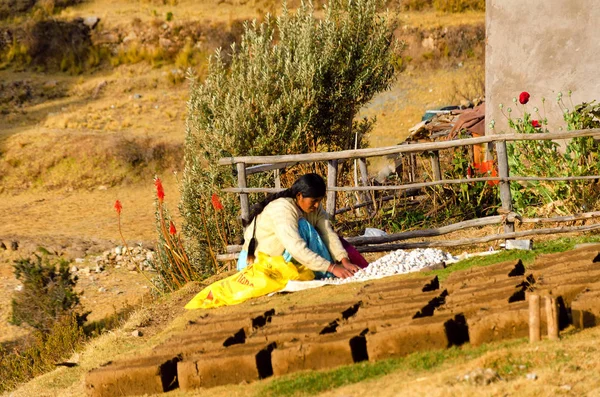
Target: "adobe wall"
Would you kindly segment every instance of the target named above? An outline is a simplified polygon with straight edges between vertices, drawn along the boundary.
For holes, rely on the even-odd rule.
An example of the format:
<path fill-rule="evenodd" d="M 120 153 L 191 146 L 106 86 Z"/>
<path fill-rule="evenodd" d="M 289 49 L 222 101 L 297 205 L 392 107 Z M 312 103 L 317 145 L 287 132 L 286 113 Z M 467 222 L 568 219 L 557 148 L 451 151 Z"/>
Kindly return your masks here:
<path fill-rule="evenodd" d="M 538 107 L 544 118 L 541 97 L 546 97 L 545 107 L 550 131 L 558 131 L 558 127 L 565 126 L 556 100 L 558 92 L 562 92 L 565 104 L 570 105 L 567 93 L 571 90 L 574 104 L 595 99 L 600 101 L 600 1 L 586 0 L 486 0 L 486 25 L 487 33 L 486 56 L 486 122 L 487 134 L 509 132 L 507 121 L 499 109 L 499 103 L 504 104 L 504 109 L 511 106 L 513 118 L 521 117 L 522 106 L 513 104 L 512 98 L 517 97 L 521 91 L 527 91 L 532 95 L 526 110 L 532 112 L 534 107 Z M 495 119 L 495 130 L 491 131 L 488 123 Z"/>

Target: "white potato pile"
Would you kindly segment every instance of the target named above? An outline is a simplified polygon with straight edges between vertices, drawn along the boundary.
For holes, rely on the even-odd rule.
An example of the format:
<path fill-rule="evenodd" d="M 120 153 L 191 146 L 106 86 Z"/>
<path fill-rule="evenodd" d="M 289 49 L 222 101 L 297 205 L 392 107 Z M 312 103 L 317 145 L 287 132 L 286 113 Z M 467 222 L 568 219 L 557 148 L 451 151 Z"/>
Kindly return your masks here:
<path fill-rule="evenodd" d="M 323 281 L 329 284 L 343 284 L 353 282 L 364 281 L 370 279 L 374 279 L 397 274 L 402 274 L 417 271 L 423 268 L 438 264 L 444 262 L 450 262 L 456 260 L 449 253 L 436 249 L 426 248 L 428 249 L 401 250 L 397 250 L 390 253 L 369 264 L 367 268 L 359 270 L 354 276 L 344 279 L 328 279 Z"/>

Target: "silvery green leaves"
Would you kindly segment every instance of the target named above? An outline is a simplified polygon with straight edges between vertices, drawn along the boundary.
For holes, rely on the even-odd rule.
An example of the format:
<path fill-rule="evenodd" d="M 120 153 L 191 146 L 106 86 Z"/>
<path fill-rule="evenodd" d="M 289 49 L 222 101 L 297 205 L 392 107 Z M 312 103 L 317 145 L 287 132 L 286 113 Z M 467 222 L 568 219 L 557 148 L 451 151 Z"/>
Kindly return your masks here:
<path fill-rule="evenodd" d="M 211 193 L 234 184 L 234 176 L 230 168 L 217 166 L 218 159 L 227 156 L 272 155 L 346 149 L 353 148 L 356 140 L 359 147 L 374 120 L 354 121 L 355 115 L 375 94 L 388 88 L 394 76 L 394 62 L 399 48 L 393 36 L 393 28 L 387 16 L 376 12 L 383 3 L 378 0 L 356 0 L 346 1 L 330 0 L 321 19 L 316 18 L 312 4 L 302 2 L 297 11 L 290 11 L 284 2 L 282 14 L 275 18 L 268 15 L 262 23 L 255 21 L 246 23 L 241 41 L 226 52 L 219 50 L 211 57 L 208 74 L 203 82 L 192 79 L 186 134 L 186 166 L 183 181 L 181 210 L 185 220 L 184 229 L 192 262 L 206 263 L 209 242 L 214 247 L 214 225 L 209 221 L 204 225 L 199 216 L 200 211 L 207 211 Z M 237 197 L 223 197 L 231 234 L 239 230 Z M 249 185 L 266 185 L 264 178 L 253 176 Z"/>

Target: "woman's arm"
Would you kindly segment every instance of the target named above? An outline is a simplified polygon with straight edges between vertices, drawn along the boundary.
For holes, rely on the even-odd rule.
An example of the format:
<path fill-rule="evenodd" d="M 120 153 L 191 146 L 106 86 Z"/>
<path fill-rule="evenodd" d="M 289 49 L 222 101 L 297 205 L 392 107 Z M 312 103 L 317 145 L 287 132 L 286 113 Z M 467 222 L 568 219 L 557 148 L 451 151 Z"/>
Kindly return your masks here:
<path fill-rule="evenodd" d="M 306 243 L 299 234 L 298 227 L 299 213 L 295 206 L 292 202 L 285 200 L 279 200 L 270 204 L 268 213 L 272 218 L 273 227 L 278 239 L 283 246 L 292 256 L 296 260 L 303 265 L 314 271 L 327 271 L 331 263 L 327 260 L 309 249 Z"/>
<path fill-rule="evenodd" d="M 316 214 L 315 228 L 316 228 L 332 256 L 336 261 L 340 262 L 344 259 L 348 259 L 348 255 L 341 242 L 339 237 L 333 229 L 327 213 L 320 207 Z"/>

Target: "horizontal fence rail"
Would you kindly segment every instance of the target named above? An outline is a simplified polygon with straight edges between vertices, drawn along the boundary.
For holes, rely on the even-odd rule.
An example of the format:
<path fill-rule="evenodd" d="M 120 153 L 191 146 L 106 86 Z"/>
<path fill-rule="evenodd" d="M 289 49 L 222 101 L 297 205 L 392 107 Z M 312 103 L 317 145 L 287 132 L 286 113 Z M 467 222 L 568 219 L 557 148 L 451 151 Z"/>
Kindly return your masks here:
<path fill-rule="evenodd" d="M 389 147 L 350 150 L 335 152 L 314 153 L 274 156 L 247 156 L 223 158 L 218 161 L 219 165 L 234 165 L 239 186 L 221 189 L 225 192 L 239 194 L 242 217 L 246 218 L 249 213 L 249 193 L 276 193 L 284 190 L 280 185 L 279 177 L 285 168 L 300 164 L 327 161 L 327 211 L 331 218 L 340 213 L 369 206 L 375 209 L 375 203 L 394 198 L 396 194 L 373 200 L 366 192 L 385 191 L 404 191 L 403 196 L 419 194 L 421 188 L 458 184 L 482 182 L 498 182 L 501 205 L 498 212 L 503 215 L 492 216 L 459 222 L 454 224 L 433 229 L 416 230 L 375 237 L 346 237 L 348 241 L 358 247 L 360 252 L 374 252 L 401 249 L 433 247 L 449 247 L 484 243 L 497 240 L 547 234 L 590 231 L 600 229 L 600 224 L 584 226 L 566 226 L 555 228 L 536 229 L 517 232 L 514 229 L 515 224 L 533 224 L 553 222 L 565 222 L 584 221 L 600 217 L 600 212 L 589 212 L 560 217 L 538 218 L 524 218 L 512 211 L 511 182 L 532 182 L 553 181 L 558 182 L 600 180 L 600 176 L 589 175 L 585 176 L 544 177 L 528 176 L 510 176 L 508 161 L 506 153 L 506 142 L 523 141 L 561 140 L 584 137 L 600 137 L 600 128 L 553 133 L 519 134 L 500 134 L 481 137 L 448 141 L 398 145 Z M 490 143 L 495 143 L 499 176 L 456 179 L 443 179 L 439 161 L 439 150 Z M 396 154 L 410 154 L 410 164 L 415 164 L 414 153 L 428 153 L 431 159 L 432 180 L 427 182 L 414 182 L 415 174 L 409 175 L 410 183 L 399 185 L 369 186 L 366 164 L 366 157 L 385 156 Z M 504 225 L 504 233 L 468 239 L 412 242 L 394 244 L 395 241 L 434 237 L 469 228 L 493 225 Z M 339 161 L 357 160 L 360 169 L 362 186 L 337 186 Z M 263 188 L 247 187 L 247 176 L 255 173 L 274 171 L 275 181 L 275 188 Z M 336 209 L 336 192 L 357 192 L 358 204 Z M 234 260 L 241 246 L 228 246 L 228 254 L 217 255 L 218 260 Z"/>
<path fill-rule="evenodd" d="M 498 134 L 481 137 L 447 141 L 392 146 L 388 147 L 361 149 L 332 152 L 267 156 L 245 156 L 221 158 L 218 162 L 219 165 L 230 165 L 239 163 L 254 164 L 300 163 L 335 160 L 347 160 L 403 153 L 414 153 L 440 150 L 464 146 L 477 145 L 489 143 L 536 140 L 558 140 L 594 136 L 600 136 L 600 128 L 596 129 L 581 130 L 553 133 L 523 134 Z"/>
<path fill-rule="evenodd" d="M 457 184 L 492 181 L 506 182 L 511 181 L 564 181 L 591 180 L 600 179 L 600 176 L 555 177 L 525 177 L 517 176 L 515 177 L 484 177 L 457 179 L 415 183 L 403 185 L 371 186 L 337 187 L 328 187 L 327 191 L 343 192 L 366 191 L 404 190 L 450 184 Z M 225 188 L 221 190 L 230 193 L 277 193 L 286 189 L 280 188 Z"/>

